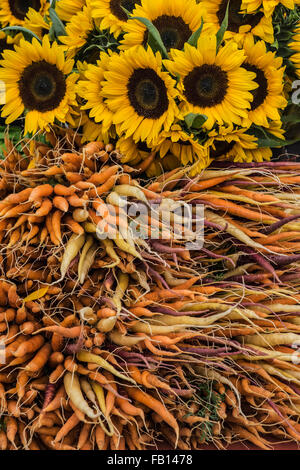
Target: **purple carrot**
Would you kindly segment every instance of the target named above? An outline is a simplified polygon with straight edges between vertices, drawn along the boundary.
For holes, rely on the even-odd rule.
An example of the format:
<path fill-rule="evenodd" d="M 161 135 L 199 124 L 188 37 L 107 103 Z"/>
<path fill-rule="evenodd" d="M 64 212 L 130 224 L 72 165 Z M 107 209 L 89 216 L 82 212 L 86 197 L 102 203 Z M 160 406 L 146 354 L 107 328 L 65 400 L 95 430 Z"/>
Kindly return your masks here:
<path fill-rule="evenodd" d="M 300 283 L 300 273 L 299 272 L 295 273 L 288 274 L 281 276 L 281 278 L 282 282 L 286 282 L 286 283 L 291 281 L 298 280 L 299 280 Z"/>
<path fill-rule="evenodd" d="M 299 261 L 300 261 L 300 254 L 296 255 L 271 255 L 268 257 L 271 262 L 276 265 L 280 267 L 286 266 L 296 262 Z"/>
<path fill-rule="evenodd" d="M 202 348 L 194 347 L 196 348 L 190 347 L 181 347 L 180 349 L 185 352 L 193 353 L 198 355 L 211 356 L 215 356 L 219 354 L 219 353 L 228 352 L 228 348 L 218 348 L 214 349 L 210 348 Z"/>
<path fill-rule="evenodd" d="M 54 398 L 57 387 L 57 384 L 52 384 L 48 383 L 46 387 L 44 398 L 44 403 L 43 401 L 42 410 L 43 410 L 51 403 Z"/>
<path fill-rule="evenodd" d="M 212 252 L 204 248 L 203 248 L 200 250 L 209 256 L 213 257 L 211 258 L 220 259 L 224 259 L 231 263 L 233 266 L 234 268 L 235 266 L 235 265 L 232 259 L 226 256 L 220 255 Z M 196 257 L 195 259 L 197 259 Z"/>
<path fill-rule="evenodd" d="M 265 270 L 273 275 L 275 280 L 279 283 L 281 283 L 281 282 L 276 272 L 273 267 L 263 256 L 258 253 L 254 252 L 252 249 L 247 246 L 243 246 L 243 250 L 247 252 L 257 263 L 258 264 L 265 269 Z"/>
<path fill-rule="evenodd" d="M 161 283 L 167 290 L 171 290 L 169 286 L 163 277 L 156 271 L 152 268 L 145 262 L 144 261 L 144 266 L 145 264 L 147 271 L 147 275 L 148 273 Z"/>
<path fill-rule="evenodd" d="M 204 222 L 204 226 L 209 228 L 213 228 L 219 231 L 224 231 L 224 228 L 223 227 L 219 225 L 209 221 L 205 219 Z"/>
<path fill-rule="evenodd" d="M 82 350 L 82 349 L 84 345 L 84 338 L 83 329 L 82 329 L 79 337 L 75 344 L 69 344 L 65 347 L 64 351 L 68 354 L 72 355 L 77 353 Z"/>
<path fill-rule="evenodd" d="M 264 279 L 265 275 L 266 274 L 248 274 L 250 275 L 239 276 L 235 276 L 229 279 L 231 280 L 231 281 L 239 283 L 249 283 L 260 282 Z"/>
<path fill-rule="evenodd" d="M 184 252 L 187 250 L 184 248 L 173 248 L 169 246 L 167 246 L 155 240 L 150 240 L 151 244 L 156 251 L 163 253 L 179 253 Z"/>
<path fill-rule="evenodd" d="M 107 290 L 111 290 L 115 280 L 112 272 L 110 272 L 106 277 L 103 283 L 104 288 Z"/>
<path fill-rule="evenodd" d="M 262 162 L 252 162 L 246 163 L 219 161 L 221 162 L 214 162 L 213 167 L 216 168 L 239 168 L 243 169 L 252 168 L 256 169 L 259 168 L 275 168 L 280 167 L 299 166 L 300 169 L 300 163 L 298 162 L 288 162 L 284 161 L 282 162 L 278 161 L 276 162 L 272 161 Z"/>
<path fill-rule="evenodd" d="M 300 214 L 292 216 L 289 217 L 286 217 L 271 225 L 261 230 L 261 233 L 267 235 L 271 234 L 275 231 L 283 226 L 288 223 L 298 219 L 300 218 Z"/>

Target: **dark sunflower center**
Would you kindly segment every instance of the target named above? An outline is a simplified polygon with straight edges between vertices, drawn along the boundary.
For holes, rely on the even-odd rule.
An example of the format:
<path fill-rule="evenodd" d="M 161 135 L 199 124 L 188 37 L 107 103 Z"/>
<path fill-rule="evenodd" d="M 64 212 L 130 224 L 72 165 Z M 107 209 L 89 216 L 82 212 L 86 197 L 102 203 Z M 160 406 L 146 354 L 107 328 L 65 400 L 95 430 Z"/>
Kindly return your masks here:
<path fill-rule="evenodd" d="M 36 110 L 40 112 L 45 112 L 53 110 L 57 108 L 66 94 L 66 82 L 64 74 L 54 65 L 50 64 L 45 61 L 40 61 L 28 66 L 24 71 L 19 82 L 19 89 L 21 98 L 25 107 L 29 110 Z"/>
<path fill-rule="evenodd" d="M 123 21 L 127 21 L 127 16 L 123 9 L 121 8 L 125 8 L 128 11 L 132 13 L 134 9 L 136 4 L 140 4 L 140 0 L 110 0 L 110 7 L 111 11 L 119 20 Z"/>
<path fill-rule="evenodd" d="M 24 20 L 28 12 L 29 8 L 32 8 L 38 11 L 40 10 L 41 6 L 40 0 L 8 0 L 10 9 L 12 13 L 16 18 L 20 20 Z"/>
<path fill-rule="evenodd" d="M 134 71 L 128 83 L 128 96 L 131 104 L 139 116 L 143 116 L 150 119 L 158 119 L 167 111 L 169 104 L 166 87 L 164 81 L 158 76 L 154 70 L 150 68 L 138 69 Z"/>
<path fill-rule="evenodd" d="M 268 82 L 263 71 L 255 66 L 253 65 L 247 64 L 243 64 L 243 68 L 244 68 L 248 71 L 256 73 L 256 77 L 255 80 L 258 85 L 260 85 L 256 89 L 251 91 L 251 94 L 252 92 L 254 98 L 251 104 L 251 109 L 252 111 L 258 108 L 265 100 L 268 95 Z"/>
<path fill-rule="evenodd" d="M 249 25 L 253 28 L 258 25 L 261 20 L 264 16 L 262 12 L 254 14 L 245 14 L 239 13 L 241 8 L 242 0 L 230 0 L 229 11 L 229 15 L 228 30 L 235 33 L 239 32 L 239 28 L 245 25 Z M 220 26 L 221 25 L 226 13 L 227 6 L 229 0 L 222 0 L 219 7 L 217 14 L 218 18 Z"/>
<path fill-rule="evenodd" d="M 193 32 L 181 17 L 170 16 L 166 15 L 162 15 L 153 21 L 154 26 L 157 28 L 161 36 L 163 42 L 168 52 L 173 48 L 181 50 L 185 44 L 191 36 Z M 147 44 L 148 40 L 148 31 L 145 31 L 144 40 L 144 44 Z"/>
<path fill-rule="evenodd" d="M 219 67 L 215 65 L 208 65 L 206 64 L 195 68 L 185 77 L 184 81 L 185 95 L 188 101 L 195 106 L 206 107 L 212 107 L 223 102 L 224 98 L 225 98 L 228 86 L 228 81 L 227 74 Z"/>
<path fill-rule="evenodd" d="M 215 159 L 222 156 L 226 154 L 233 149 L 234 146 L 236 142 L 233 141 L 229 143 L 225 141 L 218 141 L 214 143 L 215 147 L 215 150 L 211 149 L 210 156 L 214 159 Z"/>

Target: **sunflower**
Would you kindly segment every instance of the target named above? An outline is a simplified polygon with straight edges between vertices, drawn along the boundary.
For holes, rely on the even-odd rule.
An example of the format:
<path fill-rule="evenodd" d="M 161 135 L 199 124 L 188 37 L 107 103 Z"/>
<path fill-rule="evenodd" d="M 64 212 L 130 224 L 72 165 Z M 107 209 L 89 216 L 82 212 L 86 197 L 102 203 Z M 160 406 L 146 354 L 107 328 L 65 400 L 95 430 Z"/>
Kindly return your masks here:
<path fill-rule="evenodd" d="M 122 155 L 121 162 L 124 163 L 129 163 L 133 165 L 137 164 L 149 156 L 149 153 L 153 150 L 148 147 L 146 143 L 142 142 L 135 142 L 131 136 L 127 138 L 123 136 L 117 141 L 116 147 L 117 151 Z"/>
<path fill-rule="evenodd" d="M 89 117 L 89 115 L 85 112 L 81 113 L 80 124 L 82 126 L 83 132 L 82 130 L 83 135 L 82 140 L 83 143 L 88 142 L 101 141 L 108 145 L 111 138 L 115 138 L 115 132 L 113 132 L 113 128 L 111 128 L 109 133 L 104 134 L 103 129 L 101 124 L 95 122 L 93 118 Z"/>
<path fill-rule="evenodd" d="M 210 130 L 214 124 L 232 123 L 241 124 L 242 118 L 247 118 L 250 105 L 253 97 L 250 91 L 258 87 L 254 82 L 255 73 L 246 71 L 241 66 L 245 58 L 244 51 L 239 49 L 235 41 L 230 41 L 217 52 L 215 35 L 205 37 L 204 41 L 199 39 L 197 49 L 186 43 L 184 51 L 172 50 L 171 55 L 173 60 L 164 61 L 167 68 L 173 75 L 180 77 L 179 90 L 182 101 L 182 114 L 186 115 L 191 113 L 207 115 L 207 121 L 203 126 Z"/>
<path fill-rule="evenodd" d="M 50 4 L 49 4 L 48 0 L 1 0 L 0 13 L 0 23 L 3 26 L 12 26 L 19 25 L 23 26 L 28 12 L 30 8 L 34 9 L 44 15 L 48 9 Z"/>
<path fill-rule="evenodd" d="M 110 62 L 113 55 L 102 52 L 100 54 L 100 60 L 97 61 L 96 65 L 92 64 L 85 64 L 81 71 L 83 79 L 79 80 L 78 85 L 78 95 L 87 102 L 80 108 L 83 110 L 87 110 L 90 120 L 96 124 L 101 123 L 101 131 L 106 140 L 113 123 L 113 114 L 107 105 L 102 95 L 102 83 L 104 79 L 104 73 L 108 68 Z"/>
<path fill-rule="evenodd" d="M 231 125 L 227 127 L 221 126 L 217 131 L 215 130 L 211 131 L 209 139 L 206 144 L 210 149 L 210 158 L 214 160 L 218 159 L 223 160 L 227 160 L 237 162 L 260 162 L 271 159 L 272 151 L 268 148 L 259 148 L 258 145 L 257 138 L 251 134 L 247 133 L 247 129 L 241 128 L 236 129 Z"/>
<path fill-rule="evenodd" d="M 73 16 L 83 9 L 84 6 L 86 6 L 86 0 L 59 0 L 56 2 L 56 6 L 55 8 L 58 15 L 61 20 L 67 22 L 71 20 Z"/>
<path fill-rule="evenodd" d="M 28 11 L 28 12 L 24 21 L 24 27 L 28 29 L 34 33 L 40 38 L 42 39 L 44 35 L 49 33 L 51 24 L 46 21 L 44 16 L 43 16 L 37 11 L 32 8 L 31 7 Z"/>
<path fill-rule="evenodd" d="M 238 43 L 246 36 L 257 36 L 269 43 L 274 43 L 274 37 L 272 21 L 271 17 L 268 18 L 260 11 L 254 14 L 244 14 L 241 10 L 242 0 L 230 0 L 229 7 L 229 21 L 227 30 L 224 37 L 226 39 L 234 38 Z M 215 33 L 219 30 L 226 13 L 226 11 L 229 0 L 204 0 L 200 3 L 203 10 L 203 18 L 205 23 L 210 23 L 210 25 L 205 25 L 205 30 L 210 30 Z"/>
<path fill-rule="evenodd" d="M 296 74 L 300 79 L 300 25 L 298 25 L 294 31 L 293 34 L 291 42 L 289 44 L 290 52 L 291 50 L 291 55 L 289 59 L 295 67 Z"/>
<path fill-rule="evenodd" d="M 70 21 L 66 26 L 66 36 L 59 36 L 60 41 L 68 47 L 67 56 L 73 58 L 76 54 L 87 42 L 88 38 L 90 34 L 94 29 L 94 25 L 91 14 L 92 12 L 90 6 L 84 6 L 83 9 L 74 15 L 72 17 Z"/>
<path fill-rule="evenodd" d="M 21 38 L 22 38 L 22 34 L 17 34 L 17 35 L 13 37 L 9 35 L 2 31 L 0 31 L 0 58 L 5 50 L 14 50 L 14 45 L 18 44 Z"/>
<path fill-rule="evenodd" d="M 179 113 L 175 100 L 177 93 L 175 86 L 175 82 L 167 72 L 162 71 L 162 59 L 160 53 L 154 54 L 151 48 L 146 49 L 141 46 L 136 46 L 120 54 L 112 56 L 109 66 L 109 71 L 105 72 L 105 79 L 103 83 L 102 96 L 106 99 L 107 105 L 113 114 L 113 121 L 119 131 L 127 137 L 133 136 L 134 141 L 144 141 L 150 146 L 155 145 L 161 131 L 168 131 Z"/>
<path fill-rule="evenodd" d="M 280 4 L 281 4 L 287 8 L 293 10 L 296 5 L 300 3 L 299 1 L 289 0 L 242 0 L 242 5 L 241 9 L 246 11 L 248 13 L 253 13 L 262 8 L 265 15 L 267 18 L 273 14 L 275 8 Z"/>
<path fill-rule="evenodd" d="M 25 128 L 25 133 L 34 133 L 41 129 L 49 129 L 49 125 L 53 124 L 56 119 L 62 122 L 71 121 L 71 107 L 76 104 L 75 83 L 77 75 L 71 74 L 73 67 L 73 60 L 66 61 L 64 55 L 65 47 L 57 44 L 50 45 L 49 39 L 46 35 L 43 39 L 42 44 L 34 38 L 31 43 L 21 39 L 19 46 L 15 46 L 15 51 L 5 51 L 0 62 L 0 78 L 6 85 L 6 102 L 1 115 L 6 118 L 6 124 L 13 123 L 26 109 Z"/>
<path fill-rule="evenodd" d="M 201 159 L 204 167 L 208 166 L 209 162 L 207 147 L 203 147 L 200 143 L 195 140 L 194 136 L 188 134 L 177 124 L 173 124 L 169 132 L 163 132 L 158 145 L 153 149 L 158 152 L 160 156 L 163 160 L 169 152 L 171 154 L 182 164 L 187 165 Z"/>
<path fill-rule="evenodd" d="M 101 20 L 100 25 L 100 29 L 104 30 L 109 29 L 112 34 L 116 37 L 118 37 L 122 31 L 127 21 L 127 16 L 123 8 L 130 12 L 133 11 L 136 4 L 140 4 L 140 0 L 91 0 L 91 4 L 93 12 L 93 18 Z"/>
<path fill-rule="evenodd" d="M 172 48 L 181 50 L 194 32 L 198 30 L 201 24 L 202 14 L 202 10 L 195 0 L 162 0 L 142 0 L 142 5 L 137 7 L 133 12 L 133 16 L 146 18 L 151 21 L 158 30 L 165 46 L 168 51 Z M 123 29 L 127 33 L 124 38 L 122 49 L 127 49 L 133 46 L 147 44 L 148 40 L 148 31 L 145 25 L 138 21 L 128 21 L 125 25 Z"/>
<path fill-rule="evenodd" d="M 280 121 L 280 115 L 279 110 L 283 109 L 287 106 L 287 102 L 283 95 L 284 77 L 284 72 L 285 68 L 281 66 L 283 61 L 281 57 L 276 57 L 276 54 L 270 51 L 268 52 L 264 41 L 254 42 L 253 38 L 249 37 L 245 39 L 243 46 L 247 56 L 246 60 L 243 66 L 246 70 L 256 73 L 256 81 L 259 86 L 252 93 L 254 98 L 252 102 L 248 117 L 244 123 L 250 127 L 251 123 L 268 128 L 269 124 L 268 119 L 278 121 Z"/>

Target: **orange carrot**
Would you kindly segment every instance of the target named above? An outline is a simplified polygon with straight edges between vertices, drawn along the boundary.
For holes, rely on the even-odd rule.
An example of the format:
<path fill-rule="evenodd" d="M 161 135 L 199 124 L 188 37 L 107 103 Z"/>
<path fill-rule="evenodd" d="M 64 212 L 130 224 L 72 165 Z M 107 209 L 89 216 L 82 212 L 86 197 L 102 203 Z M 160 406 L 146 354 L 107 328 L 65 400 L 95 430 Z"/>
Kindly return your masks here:
<path fill-rule="evenodd" d="M 82 327 L 78 326 L 70 328 L 66 328 L 61 326 L 55 325 L 51 326 L 49 326 L 41 329 L 38 331 L 34 333 L 36 334 L 42 332 L 49 332 L 54 333 L 67 338 L 77 338 L 81 335 L 82 331 Z"/>
<path fill-rule="evenodd" d="M 72 195 L 76 192 L 76 188 L 72 187 L 68 187 L 61 184 L 57 184 L 54 188 L 54 193 L 59 196 L 67 197 Z"/>
<path fill-rule="evenodd" d="M 84 230 L 82 226 L 74 220 L 71 216 L 67 216 L 65 219 L 65 222 L 70 228 L 74 234 L 80 235 L 84 234 Z"/>
<path fill-rule="evenodd" d="M 35 216 L 39 217 L 43 217 L 47 215 L 48 215 L 52 208 L 52 202 L 47 198 L 43 200 L 42 204 L 38 210 L 36 211 Z"/>
<path fill-rule="evenodd" d="M 63 212 L 67 212 L 69 208 L 69 205 L 67 201 L 64 197 L 60 196 L 56 196 L 55 198 L 54 196 L 53 203 L 54 207 L 55 207 Z"/>
<path fill-rule="evenodd" d="M 21 357 L 25 355 L 26 354 L 34 352 L 38 350 L 44 343 L 44 339 L 42 335 L 37 335 L 22 343 L 14 353 L 13 353 L 15 357 Z"/>
<path fill-rule="evenodd" d="M 75 413 L 74 412 L 71 416 L 62 427 L 55 437 L 54 442 L 56 443 L 62 440 L 71 430 L 77 426 L 80 421 Z"/>
<path fill-rule="evenodd" d="M 47 342 L 38 352 L 32 360 L 26 365 L 25 370 L 32 373 L 37 372 L 46 364 L 48 360 L 51 353 L 51 345 Z"/>
<path fill-rule="evenodd" d="M 57 239 L 60 243 L 62 239 L 61 228 L 61 219 L 63 214 L 60 210 L 56 210 L 53 214 L 52 217 L 52 221 L 51 219 L 52 224 L 53 232 L 56 239 Z"/>
<path fill-rule="evenodd" d="M 178 440 L 179 434 L 179 427 L 177 422 L 173 415 L 168 411 L 162 403 L 150 395 L 136 388 L 127 387 L 127 392 L 130 397 L 139 402 L 143 404 L 154 411 L 163 418 L 164 421 L 175 431 L 176 435 L 176 439 Z"/>
<path fill-rule="evenodd" d="M 51 196 L 53 192 L 53 187 L 49 184 L 46 184 L 35 187 L 34 190 L 33 188 L 29 197 L 29 201 L 32 202 L 38 201 L 38 200 L 42 198 Z"/>

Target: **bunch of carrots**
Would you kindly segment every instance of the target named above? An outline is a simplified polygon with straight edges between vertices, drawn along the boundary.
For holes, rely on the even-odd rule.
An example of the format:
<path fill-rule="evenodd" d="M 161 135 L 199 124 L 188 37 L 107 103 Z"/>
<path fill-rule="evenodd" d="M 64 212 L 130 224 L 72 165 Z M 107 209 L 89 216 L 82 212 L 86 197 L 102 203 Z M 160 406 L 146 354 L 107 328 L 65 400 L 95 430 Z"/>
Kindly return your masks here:
<path fill-rule="evenodd" d="M 179 168 L 150 181 L 142 177 L 155 158 L 152 154 L 137 168 L 120 165 L 121 157 L 113 145 L 94 142 L 82 148 L 73 133 L 47 134 L 47 143 L 26 140 L 17 148 L 6 138 L 7 155 L 0 168 L 0 449 L 60 450 L 143 450 L 159 448 L 165 441 L 182 450 L 199 449 L 209 443 L 222 450 L 239 440 L 266 450 L 283 441 L 300 442 L 300 236 L 300 164 L 293 162 L 242 164 L 218 162 L 195 178 L 190 176 L 191 168 Z M 197 221 L 197 205 L 204 206 L 204 244 L 192 246 L 174 235 L 180 219 L 173 215 L 171 231 L 160 215 L 168 213 L 172 203 L 185 203 L 190 209 L 191 232 Z M 130 202 L 136 209 L 156 207 L 157 218 L 139 218 L 139 224 L 149 237 L 132 237 L 125 227 L 134 219 L 125 209 Z M 155 238 L 148 225 L 157 229 Z"/>

